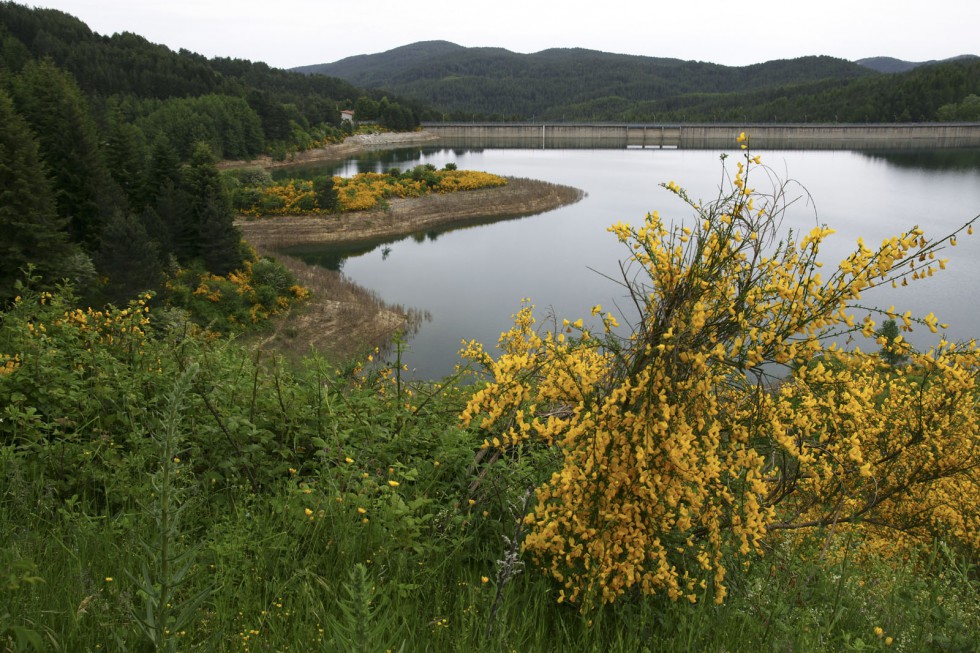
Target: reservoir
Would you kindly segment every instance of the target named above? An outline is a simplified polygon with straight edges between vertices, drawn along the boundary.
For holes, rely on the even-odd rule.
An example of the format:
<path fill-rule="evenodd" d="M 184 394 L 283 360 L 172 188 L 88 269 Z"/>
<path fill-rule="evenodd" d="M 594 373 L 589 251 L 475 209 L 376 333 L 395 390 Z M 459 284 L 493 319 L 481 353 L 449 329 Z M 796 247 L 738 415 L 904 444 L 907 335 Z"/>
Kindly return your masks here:
<path fill-rule="evenodd" d="M 668 149 L 484 149 L 436 147 L 395 150 L 363 154 L 327 171 L 343 176 L 428 163 L 542 180 L 581 188 L 587 195 L 578 203 L 535 216 L 437 233 L 425 233 L 361 251 L 303 249 L 295 252 L 308 261 L 339 268 L 352 281 L 377 293 L 384 301 L 419 310 L 427 317 L 407 340 L 408 350 L 403 358 L 416 378 L 436 379 L 453 372 L 461 340 L 477 339 L 491 350 L 525 297 L 535 304 L 540 325 L 549 316 L 589 322 L 590 309 L 598 303 L 625 325 L 637 318 L 623 288 L 614 281 L 621 278 L 619 265 L 630 253 L 606 228 L 619 221 L 640 224 L 648 212 L 657 211 L 666 222 L 692 224 L 694 211 L 658 184 L 672 181 L 687 189 L 692 199 L 708 201 L 716 197 L 723 174 L 734 176 L 736 161 L 743 160 L 743 151 Z M 807 232 L 823 223 L 837 231 L 820 247 L 825 280 L 861 237 L 874 250 L 882 240 L 918 224 L 928 237 L 944 236 L 980 213 L 980 148 L 912 151 L 768 150 L 760 152 L 765 167 L 753 170 L 748 185 L 764 193 L 775 183 L 787 183 L 787 197 L 795 200 L 784 217 L 782 231 Z M 948 326 L 946 338 L 958 341 L 980 336 L 980 237 L 962 234 L 957 245 L 936 256 L 949 259 L 947 270 L 899 289 L 881 288 L 865 292 L 860 303 L 923 316 L 931 311 Z M 905 336 L 921 349 L 939 339 L 923 326 Z M 876 350 L 874 343 L 859 336 L 849 345 Z"/>

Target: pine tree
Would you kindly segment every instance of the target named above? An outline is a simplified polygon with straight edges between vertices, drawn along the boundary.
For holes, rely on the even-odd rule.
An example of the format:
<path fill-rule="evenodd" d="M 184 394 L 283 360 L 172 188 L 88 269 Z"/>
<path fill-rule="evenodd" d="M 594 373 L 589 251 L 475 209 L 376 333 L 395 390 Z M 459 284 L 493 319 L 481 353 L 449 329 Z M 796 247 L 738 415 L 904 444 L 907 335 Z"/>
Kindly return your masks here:
<path fill-rule="evenodd" d="M 108 301 L 120 305 L 135 297 L 141 291 L 158 289 L 163 276 L 163 263 L 160 256 L 160 246 L 150 236 L 144 223 L 137 217 L 129 213 L 117 212 L 110 220 L 103 234 L 102 243 L 96 258 L 99 270 L 108 279 L 102 293 Z"/>
<path fill-rule="evenodd" d="M 177 227 L 174 233 L 174 250 L 180 262 L 184 264 L 201 261 L 209 271 L 215 274 L 224 275 L 240 266 L 243 260 L 240 250 L 241 233 L 234 225 L 234 215 L 210 149 L 207 145 L 202 143 L 195 148 L 189 164 L 183 171 L 181 187 L 182 206 Z"/>
<path fill-rule="evenodd" d="M 98 134 L 86 102 L 72 77 L 47 60 L 39 63 L 32 62 L 25 66 L 20 76 L 14 80 L 14 100 L 17 110 L 29 124 L 37 139 L 41 155 L 52 175 L 58 215 L 67 220 L 70 238 L 91 253 L 98 249 L 103 228 L 108 216 L 123 203 L 120 192 L 108 173 L 98 148 Z"/>
<path fill-rule="evenodd" d="M 141 207 L 147 162 L 149 154 L 144 135 L 138 127 L 126 121 L 119 111 L 113 111 L 109 118 L 109 127 L 106 135 L 105 156 L 108 171 L 126 195 L 129 206 L 135 209 Z"/>
<path fill-rule="evenodd" d="M 65 220 L 59 217 L 55 209 L 54 194 L 39 154 L 38 147 L 25 120 L 16 112 L 8 95 L 0 89 L 0 201 L 0 299 L 8 299 L 15 294 L 14 282 L 22 275 L 21 270 L 29 264 L 33 265 L 42 278 L 50 282 L 59 280 L 62 275 L 70 274 L 72 265 L 76 261 L 78 252 L 68 241 Z"/>

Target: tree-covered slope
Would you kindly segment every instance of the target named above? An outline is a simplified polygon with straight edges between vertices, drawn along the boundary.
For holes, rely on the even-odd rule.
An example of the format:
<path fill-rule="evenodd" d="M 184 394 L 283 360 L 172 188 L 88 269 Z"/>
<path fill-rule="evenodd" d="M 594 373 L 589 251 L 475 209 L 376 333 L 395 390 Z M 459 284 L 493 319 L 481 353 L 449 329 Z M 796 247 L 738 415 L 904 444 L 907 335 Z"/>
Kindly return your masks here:
<path fill-rule="evenodd" d="M 860 59 L 854 62 L 877 72 L 886 73 L 907 72 L 922 66 L 934 65 L 938 63 L 948 63 L 956 61 L 969 60 L 979 58 L 974 55 L 961 55 L 961 56 L 939 61 L 934 60 L 918 62 L 907 61 L 885 56 L 872 57 Z"/>
<path fill-rule="evenodd" d="M 447 118 L 480 118 L 493 117 L 546 120 L 715 121 L 738 120 L 812 122 L 937 120 L 950 115 L 964 115 L 962 111 L 939 112 L 940 107 L 955 106 L 980 90 L 976 57 L 966 56 L 943 62 L 912 63 L 903 74 L 883 74 L 873 64 L 884 59 L 851 62 L 822 55 L 736 67 L 704 62 L 614 54 L 582 49 L 553 49 L 525 55 L 498 48 L 466 48 L 440 40 L 413 44 L 382 53 L 352 57 L 334 63 L 303 67 L 296 70 L 334 75 L 369 88 L 383 88 L 441 108 Z"/>
<path fill-rule="evenodd" d="M 339 109 L 352 105 L 358 97 L 365 96 L 380 100 L 384 93 L 366 91 L 340 79 L 320 75 L 310 76 L 273 68 L 262 62 L 225 58 L 210 59 L 183 49 L 177 52 L 129 32 L 106 35 L 97 34 L 78 18 L 57 10 L 33 8 L 11 2 L 0 2 L 0 71 L 18 72 L 28 61 L 48 58 L 60 68 L 70 73 L 87 96 L 101 98 L 125 96 L 142 100 L 198 97 L 212 94 L 245 98 L 262 119 L 269 140 L 288 140 L 291 121 L 315 125 L 321 123 L 339 125 Z M 418 103 L 402 102 L 416 113 L 422 113 L 425 108 Z"/>
<path fill-rule="evenodd" d="M 27 278 L 47 289 L 68 278 L 87 303 L 124 302 L 147 289 L 170 295 L 176 305 L 196 298 L 197 279 L 246 278 L 240 273 L 254 262 L 254 253 L 241 248 L 227 186 L 215 164 L 215 158 L 250 159 L 264 153 L 283 158 L 294 152 L 338 141 L 351 130 L 340 123 L 340 109 L 374 103 L 380 123 L 407 130 L 419 124 L 418 105 L 362 90 L 336 78 L 302 75 L 243 60 L 211 59 L 183 50 L 176 52 L 131 33 L 100 36 L 78 19 L 63 12 L 0 1 L 0 256 L 0 305 L 19 294 L 18 285 Z M 237 299 L 249 293 L 221 294 L 216 285 L 208 303 L 226 302 L 213 310 L 221 318 L 243 308 Z M 262 300 L 267 304 L 290 287 L 286 282 Z"/>
<path fill-rule="evenodd" d="M 739 67 L 730 67 L 712 63 L 616 54 L 583 49 L 551 49 L 532 54 L 521 54 L 498 48 L 463 48 L 447 42 L 426 42 L 413 44 L 382 53 L 348 58 L 335 63 L 299 68 L 303 72 L 333 75 L 368 88 L 384 88 L 437 106 L 448 112 L 515 115 L 528 117 L 560 113 L 560 108 L 607 97 L 622 98 L 629 102 L 649 101 L 693 93 L 727 93 L 828 79 L 854 79 L 873 74 L 865 68 L 846 61 L 829 57 L 807 57 Z"/>

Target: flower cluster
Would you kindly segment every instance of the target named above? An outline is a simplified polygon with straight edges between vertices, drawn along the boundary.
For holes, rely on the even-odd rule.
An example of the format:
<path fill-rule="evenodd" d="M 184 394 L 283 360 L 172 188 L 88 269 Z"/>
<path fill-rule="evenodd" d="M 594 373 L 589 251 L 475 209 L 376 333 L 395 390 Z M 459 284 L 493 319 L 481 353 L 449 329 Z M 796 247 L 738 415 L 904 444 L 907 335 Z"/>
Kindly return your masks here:
<path fill-rule="evenodd" d="M 433 193 L 446 193 L 502 186 L 506 184 L 505 178 L 485 172 L 461 170 L 434 170 L 426 169 L 422 172 L 411 171 L 403 174 L 361 173 L 348 178 L 334 177 L 333 182 L 338 195 L 338 209 L 343 212 L 367 210 L 376 207 L 384 199 L 421 197 Z M 290 180 L 250 190 L 251 204 L 239 207 L 243 214 L 253 216 L 321 214 L 325 212 L 317 205 L 312 181 L 291 178 Z"/>
<path fill-rule="evenodd" d="M 253 252 L 252 257 L 244 262 L 241 268 L 225 276 L 185 269 L 180 270 L 175 276 L 167 281 L 166 287 L 172 303 L 190 310 L 195 319 L 218 331 L 236 330 L 246 325 L 259 323 L 279 314 L 296 302 L 305 301 L 309 296 L 309 291 L 296 283 L 292 274 L 277 262 L 260 256 Z"/>
<path fill-rule="evenodd" d="M 20 359 L 18 355 L 14 355 L 0 354 L 0 375 L 9 374 L 13 373 L 20 365 Z"/>
<path fill-rule="evenodd" d="M 480 364 L 490 378 L 473 396 L 460 418 L 488 432 L 486 446 L 506 451 L 536 440 L 557 448 L 562 465 L 537 491 L 537 503 L 524 520 L 530 529 L 523 549 L 563 586 L 559 599 L 590 605 L 611 602 L 631 589 L 694 601 L 707 590 L 722 602 L 730 568 L 763 553 L 763 539 L 775 529 L 797 529 L 834 523 L 927 534 L 941 525 L 976 547 L 978 486 L 974 471 L 980 462 L 976 380 L 980 369 L 977 346 L 942 343 L 927 354 L 913 355 L 907 368 L 895 369 L 876 355 L 839 351 L 828 339 L 846 332 L 874 337 L 874 320 L 855 318 L 853 305 L 868 288 L 920 279 L 941 267 L 934 254 L 957 234 L 931 241 L 916 226 L 870 250 L 862 244 L 825 279 L 818 249 L 834 230 L 820 225 L 801 237 L 777 233 L 787 202 L 781 186 L 764 195 L 749 186 L 751 171 L 762 162 L 747 152 L 717 200 L 702 207 L 674 182 L 662 185 L 695 210 L 694 223 L 670 226 L 654 212 L 638 228 L 620 222 L 609 229 L 632 252 L 624 271 L 625 286 L 639 312 L 629 337 L 617 335 L 615 317 L 603 315 L 603 334 L 593 334 L 580 319 L 540 335 L 529 304 L 516 314 L 514 328 L 502 335 L 496 360 L 476 343 L 469 343 L 462 356 Z M 939 321 L 931 314 L 920 321 L 935 332 Z"/>

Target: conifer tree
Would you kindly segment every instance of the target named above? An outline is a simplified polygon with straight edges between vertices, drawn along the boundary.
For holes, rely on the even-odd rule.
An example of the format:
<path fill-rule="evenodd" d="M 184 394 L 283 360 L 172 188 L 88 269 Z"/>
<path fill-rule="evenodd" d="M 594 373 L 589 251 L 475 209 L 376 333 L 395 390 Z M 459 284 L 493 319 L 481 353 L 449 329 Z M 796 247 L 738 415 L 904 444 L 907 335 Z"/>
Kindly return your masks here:
<path fill-rule="evenodd" d="M 142 291 L 157 289 L 163 276 L 159 244 L 152 239 L 142 221 L 131 213 L 116 212 L 110 220 L 103 234 L 102 243 L 96 259 L 99 269 L 107 279 L 103 292 L 105 299 L 118 305 L 122 305 Z"/>
<path fill-rule="evenodd" d="M 207 270 L 215 274 L 224 275 L 240 266 L 243 260 L 240 250 L 241 234 L 234 225 L 234 215 L 210 149 L 206 144 L 201 143 L 196 146 L 188 166 L 182 172 L 181 195 L 183 202 L 174 236 L 174 249 L 180 263 L 189 264 L 195 261 L 201 261 Z"/>
<path fill-rule="evenodd" d="M 98 148 L 98 133 L 86 102 L 74 80 L 46 59 L 39 63 L 30 62 L 13 82 L 14 100 L 17 110 L 30 126 L 38 141 L 41 155 L 52 175 L 58 215 L 67 221 L 70 238 L 91 253 L 98 249 L 106 218 L 122 203 L 118 189 L 108 173 Z"/>
<path fill-rule="evenodd" d="M 71 272 L 71 265 L 79 252 L 68 242 L 65 222 L 56 212 L 52 186 L 46 175 L 36 143 L 26 122 L 15 110 L 9 96 L 0 89 L 0 201 L 0 299 L 7 299 L 15 295 L 14 283 L 22 274 L 21 270 L 31 263 L 44 280 L 54 281 Z"/>
<path fill-rule="evenodd" d="M 144 181 L 149 154 L 144 135 L 137 126 L 125 120 L 119 111 L 113 111 L 109 118 L 109 123 L 105 141 L 105 157 L 108 171 L 127 197 L 128 205 L 133 208 L 139 208 L 142 203 Z"/>

